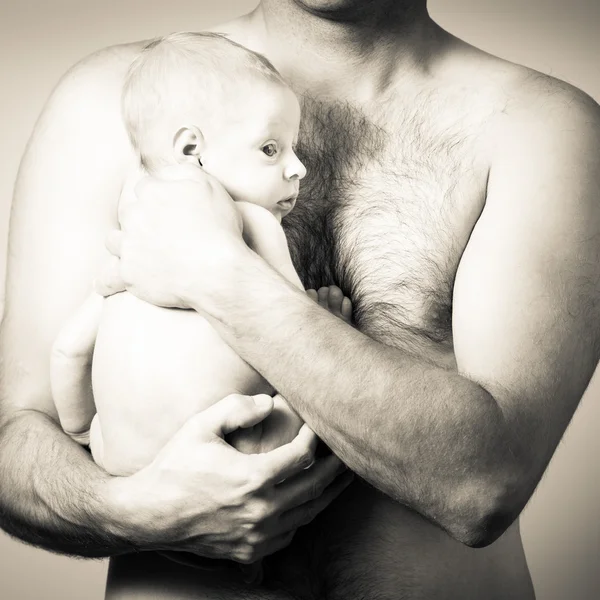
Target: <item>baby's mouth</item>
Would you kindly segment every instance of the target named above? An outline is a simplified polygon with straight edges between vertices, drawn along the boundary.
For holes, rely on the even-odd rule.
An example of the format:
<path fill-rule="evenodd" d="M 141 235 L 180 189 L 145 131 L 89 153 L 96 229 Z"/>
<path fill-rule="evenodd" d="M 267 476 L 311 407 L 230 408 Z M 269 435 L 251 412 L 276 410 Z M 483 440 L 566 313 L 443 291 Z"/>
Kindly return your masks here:
<path fill-rule="evenodd" d="M 277 205 L 286 210 L 291 210 L 294 206 L 296 202 L 297 196 L 298 195 L 294 194 L 282 200 L 278 201 Z"/>

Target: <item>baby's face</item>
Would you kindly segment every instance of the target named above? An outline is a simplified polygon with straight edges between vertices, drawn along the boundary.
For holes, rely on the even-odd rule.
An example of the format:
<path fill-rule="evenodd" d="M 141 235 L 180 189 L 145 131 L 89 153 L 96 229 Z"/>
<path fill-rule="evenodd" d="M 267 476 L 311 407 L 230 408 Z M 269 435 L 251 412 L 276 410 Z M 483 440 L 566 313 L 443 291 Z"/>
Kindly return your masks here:
<path fill-rule="evenodd" d="M 204 150 L 201 157 L 203 168 L 218 179 L 235 200 L 248 202 L 262 206 L 274 214 L 279 220 L 293 209 L 298 193 L 300 180 L 306 175 L 306 169 L 296 155 L 294 150 L 297 140 L 300 117 L 300 108 L 296 97 L 292 91 L 282 86 L 273 84 L 260 86 L 248 97 L 233 99 L 236 106 L 227 112 L 231 119 L 227 118 L 206 133 Z"/>

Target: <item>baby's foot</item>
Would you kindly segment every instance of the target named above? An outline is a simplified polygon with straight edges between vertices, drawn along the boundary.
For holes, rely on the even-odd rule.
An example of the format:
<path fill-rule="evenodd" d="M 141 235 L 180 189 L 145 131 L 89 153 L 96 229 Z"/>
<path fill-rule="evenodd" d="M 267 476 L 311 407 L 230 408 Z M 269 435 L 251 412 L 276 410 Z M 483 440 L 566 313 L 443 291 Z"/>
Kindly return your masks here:
<path fill-rule="evenodd" d="M 335 316 L 351 324 L 352 316 L 352 301 L 347 297 L 345 297 L 342 291 L 339 287 L 333 285 L 326 287 L 321 287 L 318 291 L 311 289 L 306 291 L 307 295 L 316 302 Z"/>

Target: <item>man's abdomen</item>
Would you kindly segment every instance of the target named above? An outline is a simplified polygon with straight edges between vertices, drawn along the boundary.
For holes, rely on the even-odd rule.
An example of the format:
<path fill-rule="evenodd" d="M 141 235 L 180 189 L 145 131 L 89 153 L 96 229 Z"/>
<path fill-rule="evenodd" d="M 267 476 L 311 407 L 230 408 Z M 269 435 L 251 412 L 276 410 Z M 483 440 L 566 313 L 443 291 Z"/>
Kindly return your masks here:
<path fill-rule="evenodd" d="M 300 581 L 300 570 L 294 568 L 293 556 L 297 557 L 297 564 L 303 563 L 303 569 L 312 571 L 311 595 L 305 589 L 306 598 L 329 600 L 483 600 L 532 600 L 534 596 L 517 522 L 496 543 L 486 548 L 472 549 L 458 542 L 416 513 L 385 496 L 364 482 L 359 481 L 352 486 L 310 525 L 298 532 L 293 545 L 267 563 L 269 575 L 278 573 L 277 578 L 291 587 L 293 581 Z"/>
<path fill-rule="evenodd" d="M 129 599 L 172 598 L 246 600 L 531 600 L 535 597 L 516 523 L 496 542 L 487 548 L 471 549 L 456 541 L 415 513 L 389 499 L 362 482 L 352 486 L 311 524 L 299 530 L 289 548 L 263 560 L 265 576 L 261 586 L 251 586 L 244 583 L 235 565 L 211 572 L 189 569 L 150 555 L 117 558 L 112 560 L 107 589 L 107 599 Z"/>

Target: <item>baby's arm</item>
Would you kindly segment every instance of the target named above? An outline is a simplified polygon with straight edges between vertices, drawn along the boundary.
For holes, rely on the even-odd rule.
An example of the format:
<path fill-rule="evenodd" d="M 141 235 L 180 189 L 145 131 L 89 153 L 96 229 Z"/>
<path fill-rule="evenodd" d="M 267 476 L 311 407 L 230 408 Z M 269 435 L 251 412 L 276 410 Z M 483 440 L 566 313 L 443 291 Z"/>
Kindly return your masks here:
<path fill-rule="evenodd" d="M 50 363 L 51 385 L 53 398 L 63 430 L 74 440 L 82 445 L 89 445 L 89 432 L 91 422 L 96 411 L 92 390 L 90 367 L 102 309 L 103 297 L 93 292 L 71 319 L 63 327 L 52 348 Z"/>
<path fill-rule="evenodd" d="M 305 290 L 292 263 L 284 230 L 274 215 L 262 207 L 245 202 L 235 202 L 243 220 L 243 236 L 246 244 L 260 256 L 286 279 L 299 288 Z"/>

